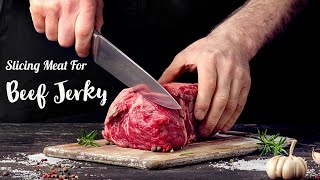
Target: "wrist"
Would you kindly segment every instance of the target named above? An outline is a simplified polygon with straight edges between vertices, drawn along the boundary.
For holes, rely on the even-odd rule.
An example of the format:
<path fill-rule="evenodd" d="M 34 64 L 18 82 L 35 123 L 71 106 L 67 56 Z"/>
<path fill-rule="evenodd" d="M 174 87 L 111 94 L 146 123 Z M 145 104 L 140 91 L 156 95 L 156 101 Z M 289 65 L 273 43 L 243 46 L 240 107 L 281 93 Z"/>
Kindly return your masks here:
<path fill-rule="evenodd" d="M 248 62 L 255 56 L 257 52 L 260 48 L 257 41 L 253 38 L 248 36 L 240 30 L 223 24 L 222 24 L 216 28 L 210 33 L 206 37 L 210 43 L 214 44 L 214 47 L 218 47 L 222 52 L 225 52 L 224 55 L 232 59 L 236 58 L 237 59 Z"/>

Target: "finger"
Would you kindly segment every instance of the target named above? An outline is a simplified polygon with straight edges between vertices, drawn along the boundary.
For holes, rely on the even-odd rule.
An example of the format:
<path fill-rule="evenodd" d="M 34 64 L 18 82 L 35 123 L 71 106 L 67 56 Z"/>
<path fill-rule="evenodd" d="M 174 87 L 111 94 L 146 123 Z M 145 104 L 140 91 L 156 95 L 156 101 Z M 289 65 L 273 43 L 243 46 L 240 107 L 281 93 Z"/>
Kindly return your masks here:
<path fill-rule="evenodd" d="M 104 23 L 103 16 L 103 10 L 104 4 L 103 0 L 98 0 L 98 1 L 95 20 L 95 29 L 100 33 L 101 33 L 101 29 Z"/>
<path fill-rule="evenodd" d="M 167 69 L 165 70 L 159 80 L 158 80 L 160 84 L 163 84 L 171 82 L 175 80 L 182 74 L 185 72 L 184 64 L 185 60 L 184 55 L 181 54 L 183 53 L 179 53 L 174 59 Z"/>
<path fill-rule="evenodd" d="M 42 6 L 42 3 L 44 2 L 40 1 L 30 0 L 29 3 L 30 3 L 30 7 L 29 8 L 33 23 L 35 30 L 39 33 L 44 33 L 45 31 L 45 13 L 44 6 Z"/>
<path fill-rule="evenodd" d="M 32 8 L 30 6 L 30 11 L 33 23 L 35 30 L 39 33 L 44 33 L 45 31 L 45 17 L 42 15 L 41 15 Z"/>
<path fill-rule="evenodd" d="M 224 110 L 222 115 L 221 115 L 220 119 L 211 134 L 213 135 L 215 134 L 223 128 L 230 118 L 234 113 L 238 105 L 240 93 L 241 93 L 241 89 L 243 88 L 243 83 L 242 81 L 237 79 L 233 79 L 231 83 L 231 85 L 229 97 L 227 104 Z"/>
<path fill-rule="evenodd" d="M 231 80 L 226 77 L 219 77 L 218 75 L 218 81 L 217 88 L 212 100 L 211 104 L 210 109 L 205 119 L 199 128 L 199 133 L 200 137 L 208 137 L 211 133 L 218 122 L 227 104 L 229 96 Z"/>
<path fill-rule="evenodd" d="M 70 46 L 74 45 L 75 33 L 75 27 L 76 15 L 63 12 L 60 17 L 58 25 L 58 41 L 61 47 L 72 47 Z"/>
<path fill-rule="evenodd" d="M 248 93 L 249 95 L 250 86 L 242 89 L 240 95 L 238 104 L 236 109 L 230 118 L 227 122 L 222 129 L 223 132 L 227 132 L 233 126 L 243 110 L 245 105 L 247 101 Z"/>
<path fill-rule="evenodd" d="M 79 14 L 76 20 L 75 31 L 75 36 L 76 40 L 75 45 L 75 49 L 79 57 L 85 57 L 89 55 L 89 52 L 91 44 L 91 40 L 94 28 L 95 18 L 95 14 L 96 10 L 89 9 L 89 10 L 81 12 Z"/>
<path fill-rule="evenodd" d="M 57 41 L 58 39 L 58 25 L 59 21 L 58 18 L 58 14 L 55 12 L 51 12 L 46 15 L 45 24 L 45 30 L 47 39 L 53 41 Z"/>
<path fill-rule="evenodd" d="M 204 61 L 200 62 L 197 67 L 198 75 L 198 92 L 197 96 L 194 110 L 195 118 L 199 120 L 203 120 L 205 117 L 210 106 L 213 94 L 214 94 L 216 83 L 217 76 L 215 67 L 210 66 Z"/>

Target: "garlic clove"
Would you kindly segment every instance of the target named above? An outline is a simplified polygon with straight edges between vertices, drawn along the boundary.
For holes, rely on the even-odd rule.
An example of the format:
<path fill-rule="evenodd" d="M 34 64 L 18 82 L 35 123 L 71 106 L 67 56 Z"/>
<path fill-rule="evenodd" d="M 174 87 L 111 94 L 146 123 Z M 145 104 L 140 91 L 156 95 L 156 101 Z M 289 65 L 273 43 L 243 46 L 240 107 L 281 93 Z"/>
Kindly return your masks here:
<path fill-rule="evenodd" d="M 304 173 L 305 175 L 308 168 L 307 164 L 304 158 L 300 157 L 297 158 L 300 160 L 304 167 L 305 171 L 305 173 Z"/>
<path fill-rule="evenodd" d="M 314 149 L 313 147 L 312 153 L 312 157 L 313 159 L 316 164 L 320 165 L 320 153 L 314 151 Z"/>
<path fill-rule="evenodd" d="M 295 177 L 295 169 L 296 169 L 295 167 L 296 165 L 293 158 L 294 158 L 291 154 L 291 158 L 290 156 L 288 157 L 283 165 L 282 174 L 282 178 L 285 179 L 294 179 Z"/>
<path fill-rule="evenodd" d="M 266 169 L 267 175 L 268 175 L 270 179 L 276 179 L 278 178 L 275 172 L 276 170 L 277 163 L 280 157 L 281 156 L 275 156 L 273 157 L 268 161 L 266 165 Z"/>
<path fill-rule="evenodd" d="M 296 165 L 295 172 L 295 178 L 299 179 L 305 176 L 307 170 L 307 166 L 305 160 L 303 158 L 299 157 L 294 157 L 293 160 Z"/>
<path fill-rule="evenodd" d="M 281 178 L 282 176 L 283 165 L 285 162 L 287 158 L 288 157 L 283 156 L 282 155 L 279 159 L 275 170 L 276 178 Z"/>

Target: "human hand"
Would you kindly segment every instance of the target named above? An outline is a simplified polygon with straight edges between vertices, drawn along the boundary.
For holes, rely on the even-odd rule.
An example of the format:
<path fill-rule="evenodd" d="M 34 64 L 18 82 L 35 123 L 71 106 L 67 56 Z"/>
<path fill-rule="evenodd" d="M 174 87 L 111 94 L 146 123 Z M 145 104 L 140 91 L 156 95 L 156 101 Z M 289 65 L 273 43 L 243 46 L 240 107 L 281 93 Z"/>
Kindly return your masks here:
<path fill-rule="evenodd" d="M 99 31 L 100 31 L 103 24 L 103 0 L 30 0 L 30 11 L 32 18 L 33 23 L 35 28 L 38 33 L 45 33 L 48 40 L 54 41 L 58 41 L 62 47 L 69 47 L 75 44 L 75 49 L 77 53 L 80 57 L 84 57 L 88 56 L 91 44 L 91 39 L 93 32 L 94 28 Z"/>
<path fill-rule="evenodd" d="M 226 131 L 232 127 L 241 113 L 246 102 L 251 83 L 249 63 L 249 56 L 244 51 L 241 46 L 238 46 L 238 39 L 231 38 L 220 34 L 210 35 L 195 42 L 181 52 L 176 56 L 171 64 L 164 72 L 159 80 L 161 84 L 167 83 L 173 81 L 185 72 L 198 72 L 198 93 L 195 105 L 194 112 L 196 119 L 203 120 L 198 130 L 201 137 L 207 137 L 221 130 Z"/>

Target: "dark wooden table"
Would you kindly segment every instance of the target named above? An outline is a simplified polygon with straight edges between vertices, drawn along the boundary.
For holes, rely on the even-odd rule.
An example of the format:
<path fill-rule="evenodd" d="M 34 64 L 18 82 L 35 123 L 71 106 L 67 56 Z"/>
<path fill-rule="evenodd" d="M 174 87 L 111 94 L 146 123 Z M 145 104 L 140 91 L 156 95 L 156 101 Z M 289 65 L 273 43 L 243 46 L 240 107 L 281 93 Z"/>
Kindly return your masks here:
<path fill-rule="evenodd" d="M 7 179 L 1 175 L 4 169 L 10 168 L 13 174 L 19 170 L 34 171 L 35 167 L 30 165 L 4 161 L 9 158 L 24 158 L 28 155 L 42 153 L 44 147 L 60 144 L 71 143 L 75 142 L 77 134 L 82 127 L 87 131 L 103 129 L 103 124 L 0 124 L 0 179 Z M 161 170 L 143 170 L 95 163 L 77 162 L 74 164 L 81 163 L 81 168 L 72 170 L 79 175 L 79 179 L 268 179 L 266 173 L 261 171 L 252 171 L 228 170 L 221 168 L 214 168 L 209 164 L 214 163 L 214 161 L 191 165 Z M 295 150 L 295 155 L 306 158 L 309 168 L 313 169 L 319 174 L 320 168 L 313 163 L 311 157 L 312 146 L 320 150 L 320 128 L 310 127 L 298 125 L 247 125 L 243 124 L 234 126 L 234 130 L 252 132 L 256 133 L 258 128 L 262 130 L 268 128 L 270 134 L 278 132 L 282 135 L 298 139 L 298 144 Z M 259 158 L 259 154 L 253 154 L 239 158 L 247 160 Z M 316 179 L 316 176 L 309 175 L 307 179 Z M 36 173 L 42 173 L 49 170 L 45 168 Z M 97 139 L 102 137 L 100 134 Z M 270 155 L 266 157 L 272 157 Z M 225 161 L 229 161 L 227 158 Z"/>

